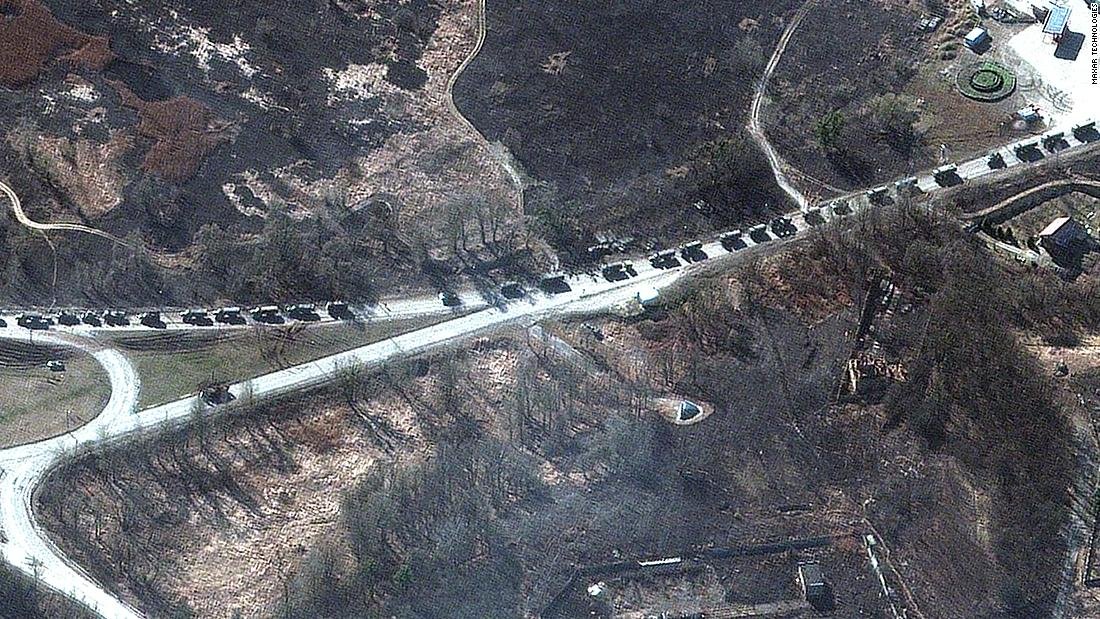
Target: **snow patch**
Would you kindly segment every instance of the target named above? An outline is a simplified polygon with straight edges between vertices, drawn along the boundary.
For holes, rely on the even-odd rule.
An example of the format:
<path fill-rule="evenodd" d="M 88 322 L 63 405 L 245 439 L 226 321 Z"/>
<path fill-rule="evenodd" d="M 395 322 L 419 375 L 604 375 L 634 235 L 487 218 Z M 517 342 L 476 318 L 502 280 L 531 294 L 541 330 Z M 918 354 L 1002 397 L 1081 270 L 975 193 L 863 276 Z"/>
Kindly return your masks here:
<path fill-rule="evenodd" d="M 215 43 L 209 39 L 210 28 L 188 26 L 183 26 L 171 33 L 164 32 L 157 36 L 156 45 L 159 51 L 168 54 L 188 53 L 194 57 L 199 68 L 209 74 L 211 60 L 217 58 L 236 66 L 243 77 L 251 78 L 259 72 L 251 63 L 246 56 L 252 49 L 239 35 L 234 35 L 232 43 Z"/>
<path fill-rule="evenodd" d="M 340 70 L 325 68 L 323 72 L 332 85 L 328 100 L 330 105 L 340 100 L 359 99 L 364 99 L 386 90 L 393 90 L 393 86 L 387 89 L 385 79 L 387 69 L 385 65 L 374 63 L 367 65 L 351 64 Z"/>

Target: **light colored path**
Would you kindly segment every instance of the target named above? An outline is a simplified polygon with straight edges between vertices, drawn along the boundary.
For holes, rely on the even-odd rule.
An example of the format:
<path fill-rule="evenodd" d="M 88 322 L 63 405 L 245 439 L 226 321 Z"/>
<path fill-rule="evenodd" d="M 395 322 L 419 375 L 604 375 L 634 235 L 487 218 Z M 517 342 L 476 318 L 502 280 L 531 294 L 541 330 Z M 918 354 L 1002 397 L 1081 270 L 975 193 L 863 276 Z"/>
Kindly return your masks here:
<path fill-rule="evenodd" d="M 454 100 L 453 91 L 454 87 L 461 75 L 482 49 L 487 33 L 486 10 L 486 0 L 477 0 L 477 36 L 475 46 L 451 76 L 446 87 L 446 103 L 451 113 L 471 132 L 478 137 L 492 155 L 497 150 L 488 139 L 458 108 Z M 524 211 L 524 185 L 523 180 L 513 164 L 506 160 L 497 161 L 505 170 L 514 186 L 516 203 L 515 212 L 522 215 Z"/>
<path fill-rule="evenodd" d="M 13 213 L 20 224 L 31 229 L 44 232 L 55 231 L 71 231 L 85 233 L 101 237 L 132 249 L 143 250 L 144 248 L 134 246 L 121 238 L 97 229 L 79 224 L 69 223 L 42 223 L 31 220 L 24 212 L 19 197 L 9 185 L 0 180 L 0 190 L 9 200 Z"/>
<path fill-rule="evenodd" d="M 186 422 L 197 409 L 215 415 L 220 409 L 206 409 L 195 395 L 137 413 L 138 380 L 126 358 L 114 350 L 95 350 L 91 352 L 106 370 L 112 385 L 112 396 L 101 414 L 82 428 L 49 440 L 0 451 L 0 521 L 6 538 L 0 545 L 2 558 L 46 585 L 86 605 L 104 617 L 119 618 L 141 617 L 139 612 L 109 592 L 59 551 L 49 540 L 32 515 L 33 491 L 49 472 L 81 451 L 102 447 L 147 432 Z M 537 320 L 550 315 L 598 312 L 633 299 L 640 285 L 663 289 L 689 271 L 680 269 L 673 271 L 648 270 L 635 279 L 614 283 L 587 276 L 570 279 L 573 291 L 555 296 L 538 296 L 502 308 L 492 307 L 446 322 L 232 385 L 229 389 L 243 406 L 334 380 L 347 367 L 371 367 L 389 359 L 420 353 L 512 322 Z M 78 338 L 47 332 L 37 336 L 40 341 L 71 345 Z M 19 330 L 5 333 L 23 336 Z"/>
<path fill-rule="evenodd" d="M 815 0 L 807 0 L 797 11 L 785 29 L 756 86 L 751 103 L 748 130 L 764 152 L 779 187 L 792 198 L 801 210 L 805 211 L 809 205 L 807 198 L 792 185 L 786 174 L 787 165 L 781 158 L 768 140 L 764 131 L 761 115 L 768 84 L 784 52 L 794 33 L 814 5 Z"/>
<path fill-rule="evenodd" d="M 110 429 L 124 424 L 133 417 L 139 390 L 138 378 L 128 360 L 116 350 L 102 349 L 81 339 L 59 334 L 42 333 L 34 337 L 38 342 L 82 348 L 92 355 L 107 373 L 112 389 L 108 403 L 97 417 L 86 425 L 72 432 L 49 440 L 0 451 L 0 526 L 3 534 L 0 538 L 0 555 L 5 561 L 51 587 L 84 603 L 108 617 L 126 617 L 137 616 L 136 612 L 103 588 L 93 582 L 82 569 L 74 564 L 52 544 L 33 516 L 32 508 L 34 491 L 47 473 L 72 453 L 75 446 L 110 435 Z"/>

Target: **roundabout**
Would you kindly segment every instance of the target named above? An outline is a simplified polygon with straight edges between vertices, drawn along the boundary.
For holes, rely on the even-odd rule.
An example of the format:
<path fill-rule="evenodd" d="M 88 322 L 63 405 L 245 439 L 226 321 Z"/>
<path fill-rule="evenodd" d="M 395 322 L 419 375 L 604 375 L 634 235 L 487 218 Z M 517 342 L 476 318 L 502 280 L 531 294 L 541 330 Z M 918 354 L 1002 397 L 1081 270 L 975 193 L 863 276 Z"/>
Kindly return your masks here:
<path fill-rule="evenodd" d="M 1016 78 L 1013 72 L 1005 66 L 993 61 L 984 61 L 971 64 L 964 67 L 959 71 L 956 82 L 957 87 L 964 96 L 976 100 L 986 102 L 993 102 L 1002 100 L 1014 92 L 1016 85 Z"/>

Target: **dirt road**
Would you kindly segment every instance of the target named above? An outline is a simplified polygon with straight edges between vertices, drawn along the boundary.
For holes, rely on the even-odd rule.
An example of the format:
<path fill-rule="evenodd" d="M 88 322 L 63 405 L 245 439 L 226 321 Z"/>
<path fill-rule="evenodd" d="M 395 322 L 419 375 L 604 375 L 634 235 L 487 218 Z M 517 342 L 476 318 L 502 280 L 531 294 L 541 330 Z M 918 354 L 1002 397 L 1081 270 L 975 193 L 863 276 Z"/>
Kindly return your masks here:
<path fill-rule="evenodd" d="M 22 225 L 33 230 L 45 232 L 54 231 L 70 231 L 90 234 L 101 237 L 130 248 L 140 250 L 144 248 L 136 247 L 122 239 L 103 231 L 83 225 L 71 223 L 42 223 L 31 220 L 24 212 L 19 197 L 9 185 L 0 180 L 0 191 L 8 198 L 13 212 L 18 222 Z"/>
<path fill-rule="evenodd" d="M 751 104 L 748 130 L 765 154 L 779 187 L 792 198 L 801 210 L 805 211 L 809 205 L 807 198 L 796 188 L 791 183 L 786 174 L 787 165 L 781 158 L 768 140 L 764 131 L 761 114 L 768 84 L 791 38 L 805 17 L 813 7 L 815 0 L 809 0 L 800 7 L 786 27 L 755 88 Z"/>

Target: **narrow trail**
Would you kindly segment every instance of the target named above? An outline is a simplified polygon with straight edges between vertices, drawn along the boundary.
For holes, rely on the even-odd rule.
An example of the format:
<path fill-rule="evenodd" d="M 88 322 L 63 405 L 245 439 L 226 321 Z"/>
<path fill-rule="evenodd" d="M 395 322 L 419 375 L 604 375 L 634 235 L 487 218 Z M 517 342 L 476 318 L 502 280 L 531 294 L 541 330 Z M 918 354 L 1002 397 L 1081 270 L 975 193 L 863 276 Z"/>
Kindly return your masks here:
<path fill-rule="evenodd" d="M 761 115 L 767 87 L 774 72 L 795 31 L 815 4 L 815 0 L 807 0 L 797 11 L 784 31 L 755 88 L 751 105 L 749 122 L 747 128 L 766 156 L 779 187 L 795 201 L 801 211 L 805 211 L 809 206 L 809 202 L 805 195 L 794 187 L 787 176 L 788 169 L 830 190 L 841 191 L 829 185 L 791 168 L 780 156 L 768 140 L 764 131 Z"/>
<path fill-rule="evenodd" d="M 963 221 L 978 220 L 983 219 L 1013 206 L 1018 202 L 1051 189 L 1065 187 L 1078 190 L 1085 190 L 1089 189 L 1096 190 L 1096 195 L 1100 197 L 1100 181 L 1081 178 L 1069 178 L 1050 181 L 1030 188 L 1014 195 L 994 205 L 981 210 L 970 213 L 964 213 L 959 216 Z"/>
<path fill-rule="evenodd" d="M 30 229 L 43 232 L 58 231 L 66 231 L 79 232 L 94 235 L 124 246 L 131 249 L 144 251 L 144 247 L 138 247 L 115 235 L 85 225 L 70 223 L 42 223 L 31 220 L 24 212 L 19 197 L 11 187 L 0 180 L 0 191 L 7 197 L 10 202 L 13 213 L 20 224 Z"/>
<path fill-rule="evenodd" d="M 54 287 L 56 287 L 57 270 L 56 249 L 52 241 L 45 235 L 49 232 L 76 232 L 96 236 L 145 255 L 155 264 L 162 267 L 169 267 L 176 266 L 171 256 L 155 252 L 143 245 L 133 243 L 122 238 L 99 229 L 80 224 L 70 223 L 42 223 L 30 219 L 23 210 L 19 197 L 11 187 L 0 180 L 0 193 L 4 194 L 10 203 L 12 211 L 17 221 L 26 228 L 42 233 L 55 255 L 54 268 Z"/>
<path fill-rule="evenodd" d="M 480 52 L 484 44 L 487 32 L 486 5 L 487 0 L 477 0 L 477 37 L 475 45 L 469 54 L 450 76 L 445 92 L 445 98 L 447 106 L 452 115 L 471 132 L 479 138 L 491 155 L 494 147 L 485 135 L 459 110 L 454 100 L 453 89 L 459 78 Z M 515 192 L 516 212 L 521 215 L 524 211 L 524 183 L 517 170 L 507 161 L 497 161 L 505 170 L 514 186 Z"/>

